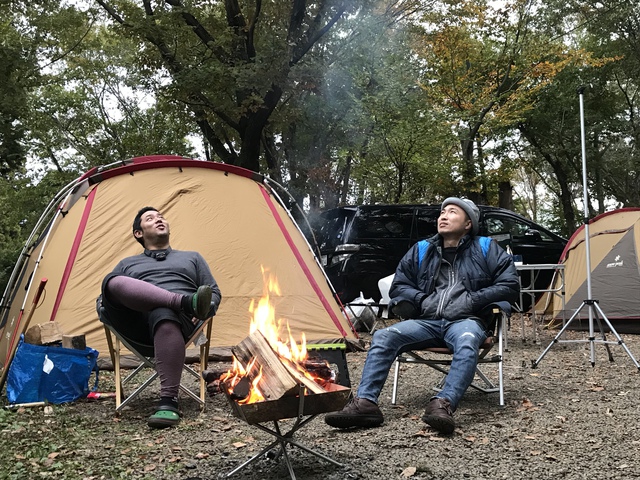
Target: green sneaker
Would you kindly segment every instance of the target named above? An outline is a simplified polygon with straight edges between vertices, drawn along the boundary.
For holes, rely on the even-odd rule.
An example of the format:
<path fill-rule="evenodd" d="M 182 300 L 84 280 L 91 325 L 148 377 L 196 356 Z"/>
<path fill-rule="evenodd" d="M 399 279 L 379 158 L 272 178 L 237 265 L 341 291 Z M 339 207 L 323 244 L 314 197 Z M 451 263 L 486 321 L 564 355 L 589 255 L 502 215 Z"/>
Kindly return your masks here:
<path fill-rule="evenodd" d="M 159 429 L 178 425 L 180 422 L 180 414 L 178 409 L 169 405 L 160 405 L 154 414 L 148 418 L 148 423 L 149 427 Z"/>
<path fill-rule="evenodd" d="M 195 293 L 191 295 L 184 295 L 182 301 L 182 310 L 189 315 L 191 315 L 201 320 L 208 318 L 208 314 L 211 307 L 212 290 L 210 285 L 204 285 L 199 287 Z"/>

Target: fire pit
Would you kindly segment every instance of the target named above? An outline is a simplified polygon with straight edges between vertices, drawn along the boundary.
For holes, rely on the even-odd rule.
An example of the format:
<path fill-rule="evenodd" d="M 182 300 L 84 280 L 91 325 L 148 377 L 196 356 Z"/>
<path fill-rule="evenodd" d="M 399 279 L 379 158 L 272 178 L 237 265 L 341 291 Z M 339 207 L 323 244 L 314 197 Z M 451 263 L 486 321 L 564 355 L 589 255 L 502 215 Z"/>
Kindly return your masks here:
<path fill-rule="evenodd" d="M 306 395 L 304 384 L 300 386 L 300 393 L 294 397 L 286 397 L 276 400 L 244 404 L 240 404 L 227 393 L 227 398 L 232 408 L 234 415 L 251 425 L 280 420 L 305 416 L 316 416 L 320 414 L 340 410 L 344 407 L 351 393 L 351 389 L 335 384 L 326 387 L 326 393 Z"/>
<path fill-rule="evenodd" d="M 276 454 L 275 458 L 283 457 L 292 480 L 296 479 L 292 463 L 286 448 L 291 445 L 342 468 L 344 465 L 321 453 L 305 446 L 296 441 L 293 437 L 296 432 L 307 424 L 319 414 L 341 409 L 346 403 L 350 394 L 350 389 L 339 385 L 333 385 L 326 393 L 306 395 L 306 389 L 305 385 L 300 385 L 298 395 L 294 397 L 286 397 L 276 400 L 241 405 L 227 393 L 227 397 L 235 416 L 273 436 L 276 439 L 266 446 L 258 453 L 245 462 L 226 474 L 226 478 L 230 477 L 251 464 L 279 445 L 280 449 Z M 297 418 L 289 430 L 283 433 L 281 428 L 280 421 L 288 418 Z M 267 427 L 261 423 L 273 422 L 273 428 Z"/>
<path fill-rule="evenodd" d="M 235 416 L 276 438 L 272 442 L 251 458 L 227 474 L 227 478 L 253 463 L 279 445 L 275 458 L 283 457 L 291 478 L 296 478 L 287 450 L 291 445 L 340 467 L 342 464 L 295 441 L 293 435 L 318 415 L 343 408 L 350 396 L 351 390 L 334 382 L 335 376 L 325 361 L 319 361 L 309 358 L 304 337 L 299 345 L 289 334 L 289 343 L 283 343 L 280 339 L 278 324 L 275 320 L 275 312 L 269 300 L 269 293 L 279 291 L 273 278 L 264 284 L 270 288 L 256 307 L 251 306 L 250 311 L 254 313 L 249 336 L 232 349 L 234 360 L 232 369 L 218 378 L 217 383 L 226 396 Z M 286 419 L 295 419 L 286 432 L 281 429 L 280 422 Z M 273 422 L 272 428 L 263 424 Z"/>

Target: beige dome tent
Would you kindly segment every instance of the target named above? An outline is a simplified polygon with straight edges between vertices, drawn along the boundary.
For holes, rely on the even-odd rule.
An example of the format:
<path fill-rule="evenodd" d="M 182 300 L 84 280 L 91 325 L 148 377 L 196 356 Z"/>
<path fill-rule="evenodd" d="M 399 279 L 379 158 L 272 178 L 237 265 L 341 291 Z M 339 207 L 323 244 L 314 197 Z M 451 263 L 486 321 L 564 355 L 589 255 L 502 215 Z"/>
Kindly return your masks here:
<path fill-rule="evenodd" d="M 589 224 L 591 264 L 592 296 L 594 300 L 598 300 L 601 308 L 616 330 L 620 332 L 640 332 L 640 208 L 623 208 L 602 214 L 592 219 Z M 565 264 L 565 303 L 564 318 L 568 319 L 588 297 L 587 284 L 584 226 L 581 226 L 569 240 L 559 262 Z M 545 296 L 536 304 L 536 310 L 553 315 L 554 319 L 559 320 L 563 318 L 562 302 L 560 296 Z M 575 323 L 575 327 L 582 329 L 588 328 L 588 311 L 586 308 L 584 321 Z M 553 288 L 560 288 L 559 278 L 555 278 Z"/>
<path fill-rule="evenodd" d="M 93 169 L 66 187 L 51 203 L 26 245 L 3 297 L 0 321 L 0 368 L 8 367 L 11 348 L 15 346 L 30 315 L 30 325 L 56 320 L 64 334 L 85 334 L 87 345 L 107 356 L 108 350 L 103 328 L 97 317 L 95 306 L 102 279 L 122 257 L 141 253 L 141 248 L 132 235 L 132 220 L 140 208 L 151 205 L 163 212 L 172 227 L 172 248 L 199 251 L 208 262 L 222 292 L 223 299 L 214 322 L 211 346 L 234 346 L 249 334 L 251 300 L 260 300 L 264 291 L 263 269 L 276 276 L 282 295 L 274 299 L 276 316 L 289 324 L 295 340 L 304 332 L 308 342 L 342 341 L 355 337 L 311 248 L 277 195 L 270 181 L 256 173 L 229 165 L 170 156 L 138 157 L 116 165 Z M 42 278 L 47 278 L 45 292 L 35 310 L 31 312 L 35 292 Z"/>

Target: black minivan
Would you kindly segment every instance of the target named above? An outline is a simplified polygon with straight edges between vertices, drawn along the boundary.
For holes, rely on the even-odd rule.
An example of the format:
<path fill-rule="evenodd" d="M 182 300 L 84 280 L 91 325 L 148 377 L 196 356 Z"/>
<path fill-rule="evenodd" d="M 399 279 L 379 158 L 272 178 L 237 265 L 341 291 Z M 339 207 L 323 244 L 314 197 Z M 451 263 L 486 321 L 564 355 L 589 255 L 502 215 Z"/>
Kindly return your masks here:
<path fill-rule="evenodd" d="M 431 237 L 437 233 L 437 221 L 441 209 L 440 205 L 363 205 L 334 208 L 321 213 L 314 225 L 314 234 L 319 247 L 323 266 L 341 301 L 346 304 L 359 296 L 361 291 L 365 298 L 379 299 L 378 280 L 394 273 L 401 258 L 413 244 L 420 240 Z M 534 223 L 526 218 L 509 210 L 487 206 L 480 206 L 480 235 L 492 237 L 505 249 L 509 246 L 514 255 L 522 255 L 524 264 L 554 264 L 558 262 L 567 240 Z M 551 281 L 552 271 L 541 271 L 536 280 L 536 288 L 546 288 Z"/>

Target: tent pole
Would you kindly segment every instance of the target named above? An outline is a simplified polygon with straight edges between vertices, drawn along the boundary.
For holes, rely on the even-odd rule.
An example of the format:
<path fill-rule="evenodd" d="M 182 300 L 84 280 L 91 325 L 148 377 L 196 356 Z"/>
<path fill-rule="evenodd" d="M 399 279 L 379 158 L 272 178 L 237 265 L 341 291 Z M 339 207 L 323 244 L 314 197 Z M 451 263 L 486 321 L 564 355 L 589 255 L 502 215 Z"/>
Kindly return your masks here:
<path fill-rule="evenodd" d="M 534 370 L 555 343 L 582 342 L 588 341 L 590 349 L 590 361 L 593 368 L 595 364 L 595 343 L 604 343 L 609 355 L 609 360 L 613 362 L 613 357 L 609 348 L 609 344 L 621 345 L 638 370 L 640 370 L 639 364 L 600 307 L 598 301 L 592 295 L 589 220 L 586 155 L 586 140 L 584 118 L 584 93 L 586 86 L 579 86 L 577 90 L 579 98 L 581 134 L 582 168 L 583 197 L 585 244 L 587 291 L 587 297 L 551 342 L 537 359 L 532 361 L 532 366 Z M 560 337 L 582 310 L 584 308 L 588 308 L 589 328 L 589 335 L 587 339 L 577 340 L 560 340 Z M 607 325 L 611 333 L 616 337 L 617 342 L 607 341 L 601 319 Z M 594 329 L 594 318 L 597 320 L 601 335 L 601 339 L 596 339 Z"/>
<path fill-rule="evenodd" d="M 3 366 L 2 372 L 0 374 L 0 393 L 2 390 L 6 380 L 11 362 L 12 362 L 17 350 L 18 344 L 14 336 L 9 346 L 8 345 L 7 357 Z M 22 331 L 20 333 L 28 328 L 32 317 L 37 307 L 48 280 L 44 277 L 40 282 L 32 303 L 32 307 L 22 327 Z M 14 335 L 20 327 L 20 321 L 25 310 L 22 310 L 19 317 L 18 322 L 14 331 Z"/>

